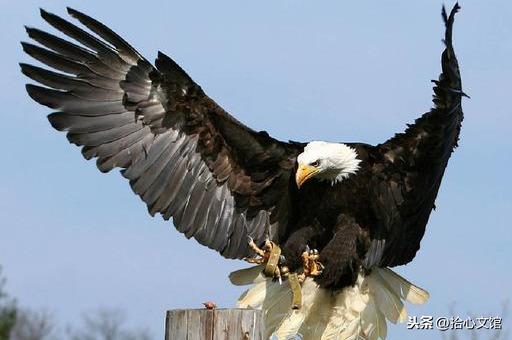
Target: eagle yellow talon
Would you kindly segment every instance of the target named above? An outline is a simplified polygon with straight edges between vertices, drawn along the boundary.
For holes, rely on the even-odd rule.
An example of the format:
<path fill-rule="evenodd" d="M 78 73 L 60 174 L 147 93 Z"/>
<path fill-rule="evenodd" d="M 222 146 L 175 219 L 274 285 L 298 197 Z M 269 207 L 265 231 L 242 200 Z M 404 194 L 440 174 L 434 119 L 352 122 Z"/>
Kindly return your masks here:
<path fill-rule="evenodd" d="M 313 277 L 318 276 L 322 273 L 324 267 L 320 261 L 319 263 L 319 254 L 316 249 L 310 250 L 308 249 L 302 253 L 302 257 L 304 269 L 304 279 L 309 276 Z"/>
<path fill-rule="evenodd" d="M 265 242 L 264 249 L 259 248 L 251 237 L 249 237 L 249 247 L 260 257 L 258 258 L 247 258 L 246 260 L 251 263 L 257 263 L 261 264 L 262 263 L 266 260 L 268 260 L 269 254 L 271 248 L 267 242 L 271 242 L 267 240 Z"/>
<path fill-rule="evenodd" d="M 279 246 L 273 242 L 267 239 L 264 244 L 262 248 L 257 246 L 252 238 L 249 238 L 249 247 L 255 252 L 257 256 L 253 258 L 246 258 L 245 260 L 250 263 L 260 264 L 265 265 L 264 271 L 263 271 L 265 275 L 281 280 L 282 277 L 286 277 L 289 273 L 289 269 L 285 266 L 280 266 L 284 262 L 284 258 L 281 254 L 281 250 Z"/>

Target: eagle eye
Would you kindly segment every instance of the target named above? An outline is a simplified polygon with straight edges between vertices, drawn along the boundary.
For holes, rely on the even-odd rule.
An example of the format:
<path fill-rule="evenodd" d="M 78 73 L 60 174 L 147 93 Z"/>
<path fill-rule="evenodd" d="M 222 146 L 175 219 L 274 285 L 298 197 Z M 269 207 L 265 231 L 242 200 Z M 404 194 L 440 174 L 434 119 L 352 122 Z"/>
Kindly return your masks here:
<path fill-rule="evenodd" d="M 314 167 L 318 167 L 320 163 L 320 161 L 318 160 L 315 161 L 310 163 L 310 165 Z"/>

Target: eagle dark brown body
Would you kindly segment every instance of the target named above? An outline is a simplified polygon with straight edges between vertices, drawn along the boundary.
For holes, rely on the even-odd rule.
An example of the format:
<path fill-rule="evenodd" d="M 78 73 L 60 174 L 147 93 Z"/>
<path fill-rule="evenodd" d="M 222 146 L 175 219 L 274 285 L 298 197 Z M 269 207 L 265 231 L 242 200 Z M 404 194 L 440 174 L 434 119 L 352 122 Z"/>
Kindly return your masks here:
<path fill-rule="evenodd" d="M 324 270 L 316 279 L 321 286 L 335 289 L 352 285 L 361 270 L 405 264 L 413 259 L 419 247 L 447 162 L 457 142 L 462 119 L 461 99 L 463 95 L 458 67 L 452 44 L 452 27 L 457 5 L 448 17 L 445 12 L 446 32 L 446 48 L 442 56 L 442 73 L 434 88 L 434 108 L 419 118 L 402 133 L 377 146 L 354 143 L 345 144 L 354 149 L 360 162 L 356 172 L 336 183 L 313 178 L 299 187 L 294 179 L 299 165 L 297 159 L 308 143 L 284 142 L 272 138 L 265 132 L 257 132 L 240 123 L 221 108 L 170 58 L 159 52 L 154 67 L 124 40 L 104 25 L 82 13 L 68 8 L 69 13 L 95 35 L 55 15 L 41 11 L 42 18 L 75 42 L 68 41 L 34 28 L 27 28 L 28 35 L 42 46 L 22 42 L 24 52 L 57 71 L 21 63 L 22 72 L 44 86 L 27 85 L 27 91 L 34 100 L 56 110 L 48 118 L 55 129 L 66 132 L 70 142 L 82 147 L 82 153 L 86 159 L 97 158 L 97 167 L 104 172 L 119 167 L 136 194 L 143 199 L 152 215 L 159 213 L 166 219 L 171 218 L 179 231 L 230 258 L 244 258 L 254 255 L 247 242 L 250 237 L 260 246 L 268 238 L 281 245 L 286 265 L 293 271 L 301 271 L 300 254 L 308 247 L 318 249 Z"/>

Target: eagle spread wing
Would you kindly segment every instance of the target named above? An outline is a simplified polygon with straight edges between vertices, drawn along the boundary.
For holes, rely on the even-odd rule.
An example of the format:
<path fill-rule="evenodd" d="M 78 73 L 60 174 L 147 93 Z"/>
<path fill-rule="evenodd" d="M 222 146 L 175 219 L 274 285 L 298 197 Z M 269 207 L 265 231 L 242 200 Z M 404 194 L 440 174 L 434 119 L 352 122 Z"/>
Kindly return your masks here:
<path fill-rule="evenodd" d="M 452 30 L 455 14 L 460 8 L 457 4 L 448 16 L 443 7 L 443 17 L 446 25 L 445 42 L 446 47 L 442 55 L 442 73 L 437 81 L 433 81 L 435 85 L 433 101 L 434 107 L 409 126 L 405 132 L 397 135 L 376 147 L 378 161 L 374 163 L 372 182 L 371 186 L 373 210 L 381 224 L 375 227 L 372 243 L 367 258 L 367 265 L 394 266 L 410 262 L 414 257 L 420 245 L 430 213 L 434 206 L 434 202 L 449 158 L 457 143 L 463 116 L 461 105 L 462 89 L 458 63 L 452 46 Z"/>
<path fill-rule="evenodd" d="M 160 213 L 166 219 L 173 218 L 174 224 L 179 231 L 218 251 L 227 258 L 241 258 L 250 255 L 247 239 L 251 237 L 260 245 L 267 236 L 275 240 L 280 225 L 286 224 L 289 205 L 288 188 L 296 157 L 302 147 L 296 144 L 277 141 L 264 132 L 253 131 L 236 120 L 210 99 L 176 63 L 162 53 L 158 54 L 154 67 L 123 39 L 103 24 L 76 10 L 68 9 L 68 13 L 96 35 L 90 33 L 53 14 L 41 10 L 42 17 L 51 25 L 76 42 L 71 42 L 35 28 L 27 28 L 28 35 L 44 47 L 22 42 L 24 51 L 37 60 L 60 72 L 56 72 L 26 64 L 21 64 L 22 72 L 45 87 L 27 84 L 27 91 L 34 100 L 58 111 L 48 116 L 53 128 L 66 132 L 70 142 L 83 147 L 82 154 L 86 159 L 97 158 L 97 166 L 103 173 L 119 167 L 134 191 L 146 203 L 151 214 Z"/>
<path fill-rule="evenodd" d="M 57 110 L 48 117 L 54 129 L 66 131 L 69 142 L 81 146 L 85 159 L 97 158 L 97 166 L 103 173 L 119 167 L 134 191 L 143 199 L 152 215 L 159 213 L 166 219 L 171 218 L 179 231 L 230 258 L 243 258 L 258 253 L 268 278 L 261 278 L 261 266 L 232 273 L 233 283 L 256 284 L 240 298 L 240 307 L 263 308 L 268 335 L 275 333 L 280 340 L 301 332 L 306 340 L 323 337 L 376 339 L 386 337 L 386 318 L 394 323 L 407 319 L 403 302 L 424 303 L 429 294 L 388 269 L 375 268 L 404 264 L 412 260 L 417 252 L 449 158 L 457 143 L 463 116 L 461 105 L 462 90 L 458 65 L 452 45 L 452 28 L 457 5 L 448 16 L 443 8 L 446 48 L 442 55 L 442 73 L 434 88 L 434 107 L 401 133 L 379 145 L 315 142 L 304 144 L 274 140 L 265 132 L 253 131 L 236 120 L 210 99 L 174 61 L 160 52 L 154 67 L 124 40 L 103 24 L 76 10 L 68 9 L 69 14 L 86 27 L 91 33 L 55 15 L 41 11 L 43 18 L 73 42 L 34 28 L 27 28 L 28 35 L 42 46 L 22 42 L 25 52 L 58 72 L 22 63 L 22 73 L 44 86 L 27 85 L 28 94 L 37 102 Z M 290 286 L 280 284 L 273 278 L 282 274 L 290 279 Z M 266 238 L 276 241 L 284 248 L 282 253 L 273 244 L 264 242 Z M 282 299 L 293 295 L 293 308 Z M 300 187 L 309 178 L 318 180 Z M 362 272 L 361 264 L 373 270 Z M 308 249 L 308 244 L 322 249 Z M 264 243 L 267 250 L 258 249 Z M 256 244 L 247 241 L 250 236 Z"/>

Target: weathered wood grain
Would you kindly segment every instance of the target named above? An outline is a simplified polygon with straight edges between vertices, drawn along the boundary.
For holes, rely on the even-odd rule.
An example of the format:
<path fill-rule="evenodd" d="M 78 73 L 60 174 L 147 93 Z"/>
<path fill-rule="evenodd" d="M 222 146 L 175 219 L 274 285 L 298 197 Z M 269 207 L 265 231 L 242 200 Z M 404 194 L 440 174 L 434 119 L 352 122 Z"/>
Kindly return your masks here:
<path fill-rule="evenodd" d="M 215 310 L 201 309 L 171 310 L 167 311 L 166 320 L 166 325 L 165 340 L 263 340 L 262 331 L 262 318 L 261 311 L 250 309 L 240 309 L 234 308 L 232 309 L 213 309 Z"/>

